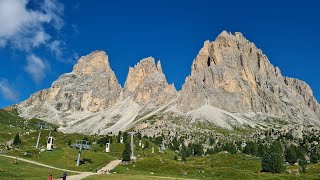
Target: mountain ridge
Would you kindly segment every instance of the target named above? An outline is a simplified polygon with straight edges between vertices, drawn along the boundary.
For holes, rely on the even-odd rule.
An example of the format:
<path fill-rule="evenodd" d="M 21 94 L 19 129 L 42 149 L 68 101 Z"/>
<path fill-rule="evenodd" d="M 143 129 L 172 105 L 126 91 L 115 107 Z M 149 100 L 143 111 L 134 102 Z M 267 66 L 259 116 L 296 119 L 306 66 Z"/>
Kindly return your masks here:
<path fill-rule="evenodd" d="M 27 118 L 35 117 L 62 125 L 61 130 L 67 132 L 103 133 L 119 131 L 138 126 L 137 122 L 148 119 L 152 115 L 159 115 L 169 118 L 181 118 L 192 123 L 198 121 L 207 121 L 221 127 L 231 129 L 235 126 L 242 126 L 246 124 L 252 127 L 259 127 L 259 123 L 270 117 L 282 118 L 295 123 L 303 124 L 320 125 L 320 107 L 309 86 L 306 82 L 293 78 L 283 77 L 279 68 L 273 66 L 265 55 L 253 43 L 249 41 L 240 33 L 233 34 L 223 31 L 213 42 L 205 41 L 203 46 L 192 63 L 191 71 L 180 91 L 175 90 L 174 84 L 168 84 L 160 62 L 151 57 L 145 58 L 129 69 L 125 84 L 122 88 L 110 66 L 108 57 L 104 51 L 96 51 L 81 57 L 74 67 L 72 72 L 63 74 L 53 83 L 51 87 L 34 94 L 28 99 L 16 105 L 20 116 Z M 259 114 L 263 114 L 264 118 L 259 118 Z"/>

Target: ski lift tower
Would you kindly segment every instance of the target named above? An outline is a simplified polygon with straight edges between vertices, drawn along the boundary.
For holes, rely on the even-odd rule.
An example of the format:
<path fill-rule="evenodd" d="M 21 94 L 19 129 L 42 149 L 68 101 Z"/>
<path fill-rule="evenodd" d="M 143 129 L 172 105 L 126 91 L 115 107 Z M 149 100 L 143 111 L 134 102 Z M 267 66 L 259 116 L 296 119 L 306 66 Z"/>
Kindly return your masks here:
<path fill-rule="evenodd" d="M 46 125 L 45 123 L 39 123 L 40 129 L 37 141 L 36 148 L 37 150 L 39 147 L 40 139 L 43 127 L 43 126 L 47 126 Z"/>
<path fill-rule="evenodd" d="M 131 158 L 130 156 L 131 160 L 136 160 L 136 157 L 134 155 L 134 138 L 133 137 L 135 133 L 136 135 L 136 132 L 132 132 L 134 131 L 128 133 L 131 135 Z"/>
<path fill-rule="evenodd" d="M 89 141 L 83 140 L 77 140 L 76 143 L 75 147 L 78 147 L 79 149 L 78 155 L 77 159 L 76 166 L 79 166 L 80 164 L 80 162 L 81 152 L 83 148 L 85 149 L 89 149 L 88 147 Z"/>

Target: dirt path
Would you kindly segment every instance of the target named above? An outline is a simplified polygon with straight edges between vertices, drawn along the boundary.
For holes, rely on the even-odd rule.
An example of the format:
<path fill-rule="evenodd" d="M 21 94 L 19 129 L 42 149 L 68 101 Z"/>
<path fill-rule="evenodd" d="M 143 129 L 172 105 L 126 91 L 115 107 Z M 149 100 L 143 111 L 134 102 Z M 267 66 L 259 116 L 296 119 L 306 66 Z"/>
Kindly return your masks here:
<path fill-rule="evenodd" d="M 122 161 L 120 160 L 113 160 L 104 167 L 98 171 L 98 174 L 106 174 L 117 166 L 121 164 Z"/>
<path fill-rule="evenodd" d="M 84 172 L 80 174 L 76 175 L 70 176 L 67 177 L 68 180 L 80 180 L 92 175 L 103 174 L 108 174 L 109 172 L 110 171 L 116 167 L 116 166 L 120 165 L 122 161 L 120 160 L 114 160 L 112 161 L 102 168 L 103 169 L 98 170 L 98 173 Z"/>
<path fill-rule="evenodd" d="M 67 176 L 67 180 L 80 180 L 92 175 L 96 175 L 98 173 L 85 172 L 80 174 L 69 176 Z"/>

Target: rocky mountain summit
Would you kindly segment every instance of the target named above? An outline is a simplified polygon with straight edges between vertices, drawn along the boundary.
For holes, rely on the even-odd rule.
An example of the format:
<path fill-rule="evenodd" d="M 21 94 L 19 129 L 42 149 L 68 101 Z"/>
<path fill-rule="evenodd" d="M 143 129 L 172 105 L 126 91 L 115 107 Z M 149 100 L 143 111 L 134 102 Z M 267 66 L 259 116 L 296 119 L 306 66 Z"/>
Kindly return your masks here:
<path fill-rule="evenodd" d="M 40 91 L 34 94 L 28 99 L 18 105 L 20 115 L 29 118 L 35 117 L 58 123 L 62 123 L 62 117 L 76 111 L 83 111 L 96 112 L 110 107 L 115 104 L 120 95 L 121 88 L 114 73 L 111 69 L 109 64 L 108 57 L 104 51 L 94 51 L 88 55 L 80 58 L 74 67 L 72 72 L 64 74 L 57 80 L 53 82 L 51 88 Z"/>
<path fill-rule="evenodd" d="M 237 127 L 264 128 L 269 124 L 282 122 L 316 126 L 320 126 L 320 107 L 317 101 L 313 96 L 311 88 L 304 82 L 293 78 L 283 77 L 278 67 L 274 67 L 260 49 L 250 42 L 240 33 L 233 34 L 223 31 L 213 42 L 205 41 L 204 45 L 194 60 L 191 69 L 191 74 L 186 79 L 181 91 L 177 92 L 173 84 L 169 85 L 162 70 L 160 60 L 156 63 L 154 58 L 150 57 L 143 59 L 134 67 L 130 67 L 124 87 L 120 86 L 114 73 L 110 67 L 108 57 L 104 51 L 95 51 L 79 59 L 72 72 L 64 74 L 57 80 L 53 82 L 51 87 L 33 94 L 30 98 L 20 103 L 16 107 L 21 117 L 31 118 L 35 117 L 61 125 L 60 131 L 69 132 L 98 133 L 103 134 L 110 132 L 124 131 L 129 128 L 135 128 L 150 135 L 160 134 L 166 129 L 172 133 L 177 133 L 178 129 L 187 133 L 192 127 L 218 127 L 230 129 Z"/>
<path fill-rule="evenodd" d="M 319 111 L 319 105 L 313 96 L 311 88 L 304 82 L 297 79 L 283 77 L 278 67 L 274 67 L 260 49 L 250 42 L 240 33 L 231 34 L 224 31 L 212 42 L 206 41 L 192 65 L 191 74 L 186 80 L 182 88 L 178 104 L 180 111 L 187 112 L 207 104 L 220 108 L 227 111 L 240 113 L 259 112 L 266 114 L 272 115 L 302 123 L 306 122 L 315 123 L 319 123 L 320 114 Z"/>
<path fill-rule="evenodd" d="M 153 57 L 149 57 L 142 60 L 135 66 L 129 68 L 129 72 L 124 86 L 123 93 L 124 97 L 129 97 L 129 96 L 133 98 L 135 102 L 143 104 L 162 104 L 168 101 L 173 97 L 177 96 L 177 92 L 173 84 L 171 86 L 167 83 L 165 75 L 163 74 L 161 64 L 159 60 L 155 66 L 155 61 Z"/>

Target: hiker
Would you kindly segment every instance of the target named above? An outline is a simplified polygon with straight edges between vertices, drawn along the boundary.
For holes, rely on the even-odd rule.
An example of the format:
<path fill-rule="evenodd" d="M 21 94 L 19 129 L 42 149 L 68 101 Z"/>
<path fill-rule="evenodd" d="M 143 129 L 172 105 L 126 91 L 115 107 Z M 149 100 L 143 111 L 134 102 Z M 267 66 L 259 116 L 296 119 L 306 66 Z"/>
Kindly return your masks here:
<path fill-rule="evenodd" d="M 53 180 L 53 176 L 51 174 L 49 177 L 49 180 Z"/>
<path fill-rule="evenodd" d="M 67 173 L 65 171 L 62 178 L 64 180 L 66 180 L 67 176 Z"/>

